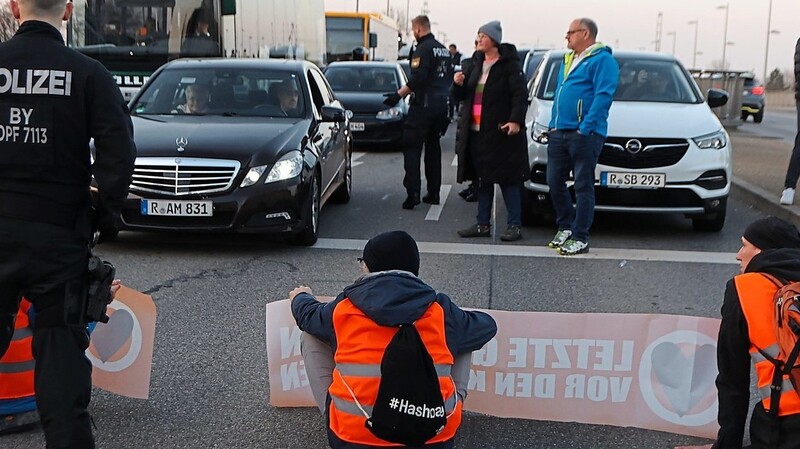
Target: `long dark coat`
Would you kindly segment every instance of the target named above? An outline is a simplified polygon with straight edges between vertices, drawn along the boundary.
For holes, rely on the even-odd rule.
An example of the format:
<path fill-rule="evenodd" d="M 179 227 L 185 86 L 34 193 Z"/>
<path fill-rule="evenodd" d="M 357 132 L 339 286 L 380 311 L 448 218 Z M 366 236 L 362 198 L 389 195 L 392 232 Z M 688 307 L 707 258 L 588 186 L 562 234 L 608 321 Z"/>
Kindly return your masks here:
<path fill-rule="evenodd" d="M 458 157 L 457 181 L 476 180 L 491 183 L 506 183 L 521 182 L 529 178 L 530 171 L 525 130 L 525 118 L 527 106 L 527 92 L 525 79 L 515 46 L 510 44 L 501 44 L 500 49 L 500 58 L 491 68 L 483 91 L 481 121 L 479 134 L 478 155 L 478 167 L 474 166 L 468 154 L 472 109 L 475 91 L 480 79 L 485 56 L 477 51 L 472 58 L 472 63 L 465 70 L 465 81 L 462 86 L 453 85 L 453 95 L 456 101 L 463 101 L 457 125 L 456 150 Z M 507 122 L 514 122 L 520 125 L 520 132 L 513 137 L 499 130 L 499 126 Z"/>

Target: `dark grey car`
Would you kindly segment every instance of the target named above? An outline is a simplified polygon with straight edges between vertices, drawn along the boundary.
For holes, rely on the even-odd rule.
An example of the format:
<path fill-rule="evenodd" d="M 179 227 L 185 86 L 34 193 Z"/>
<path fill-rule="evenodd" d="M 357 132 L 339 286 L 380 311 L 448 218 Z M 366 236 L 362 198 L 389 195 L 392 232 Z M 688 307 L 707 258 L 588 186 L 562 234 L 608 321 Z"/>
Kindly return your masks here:
<path fill-rule="evenodd" d="M 744 76 L 744 89 L 742 95 L 741 119 L 745 122 L 749 116 L 753 116 L 754 123 L 762 123 L 765 107 L 764 86 L 755 77 L 749 76 Z"/>

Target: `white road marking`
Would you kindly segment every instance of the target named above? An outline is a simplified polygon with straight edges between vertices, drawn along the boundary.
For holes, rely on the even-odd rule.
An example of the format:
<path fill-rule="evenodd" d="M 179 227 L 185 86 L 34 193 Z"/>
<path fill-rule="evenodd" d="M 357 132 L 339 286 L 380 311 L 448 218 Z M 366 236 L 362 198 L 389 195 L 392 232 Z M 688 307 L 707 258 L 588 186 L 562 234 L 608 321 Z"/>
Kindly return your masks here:
<path fill-rule="evenodd" d="M 691 263 L 728 264 L 738 264 L 735 258 L 735 253 L 692 251 L 631 249 L 619 248 L 603 248 L 591 247 L 590 253 L 572 256 L 560 256 L 556 251 L 545 246 L 534 246 L 458 243 L 424 242 L 418 242 L 420 253 L 458 255 L 499 256 L 575 259 L 612 260 Z M 366 244 L 367 240 L 345 239 L 330 239 L 320 238 L 312 248 L 321 249 L 348 250 L 361 251 Z"/>
<path fill-rule="evenodd" d="M 440 204 L 431 206 L 424 220 L 431 221 L 438 221 L 450 191 L 452 187 L 451 185 L 440 185 Z"/>
<path fill-rule="evenodd" d="M 357 160 L 366 155 L 366 153 L 362 152 L 353 152 L 351 158 L 352 167 L 355 167 L 364 164 L 363 160 L 362 162 Z"/>
<path fill-rule="evenodd" d="M 451 166 L 456 167 L 458 164 L 458 157 L 459 156 L 455 155 L 453 160 L 451 164 Z"/>
<path fill-rule="evenodd" d="M 385 194 L 381 199 L 381 201 L 384 201 L 388 199 L 391 195 L 389 194 Z"/>

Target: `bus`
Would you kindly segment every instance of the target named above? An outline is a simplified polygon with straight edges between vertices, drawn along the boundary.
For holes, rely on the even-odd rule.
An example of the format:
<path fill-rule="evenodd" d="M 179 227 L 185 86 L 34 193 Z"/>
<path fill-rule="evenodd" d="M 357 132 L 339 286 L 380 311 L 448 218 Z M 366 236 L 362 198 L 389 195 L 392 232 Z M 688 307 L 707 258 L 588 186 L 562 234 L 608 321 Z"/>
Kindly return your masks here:
<path fill-rule="evenodd" d="M 66 27 L 66 40 L 68 45 L 83 53 L 100 61 L 114 76 L 126 99 L 130 99 L 158 67 L 171 60 L 182 57 L 249 57 L 305 59 L 324 67 L 326 60 L 324 0 L 74 0 L 74 15 Z"/>
<path fill-rule="evenodd" d="M 369 59 L 379 61 L 397 61 L 400 35 L 398 27 L 394 20 L 377 13 L 325 12 L 327 48 L 327 61 L 353 60 L 353 50 L 357 48 L 369 48 Z"/>

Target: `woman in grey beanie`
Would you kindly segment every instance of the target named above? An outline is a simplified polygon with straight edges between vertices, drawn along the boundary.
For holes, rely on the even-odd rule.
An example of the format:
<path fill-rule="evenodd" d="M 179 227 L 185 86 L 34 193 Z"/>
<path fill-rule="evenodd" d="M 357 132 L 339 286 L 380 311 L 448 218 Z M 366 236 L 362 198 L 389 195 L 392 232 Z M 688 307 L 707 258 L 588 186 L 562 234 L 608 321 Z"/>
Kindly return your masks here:
<path fill-rule="evenodd" d="M 507 228 L 500 238 L 504 241 L 513 241 L 521 239 L 521 204 L 522 184 L 529 174 L 529 167 L 524 122 L 527 105 L 527 90 L 516 47 L 512 44 L 502 43 L 502 28 L 500 22 L 492 21 L 480 27 L 473 62 L 465 72 L 454 74 L 453 95 L 456 101 L 463 101 L 456 140 L 456 152 L 458 156 L 458 183 L 469 179 L 478 180 L 478 203 L 477 224 L 457 232 L 462 238 L 489 237 L 491 233 L 491 212 L 494 195 L 494 183 L 500 186 L 507 209 Z"/>

